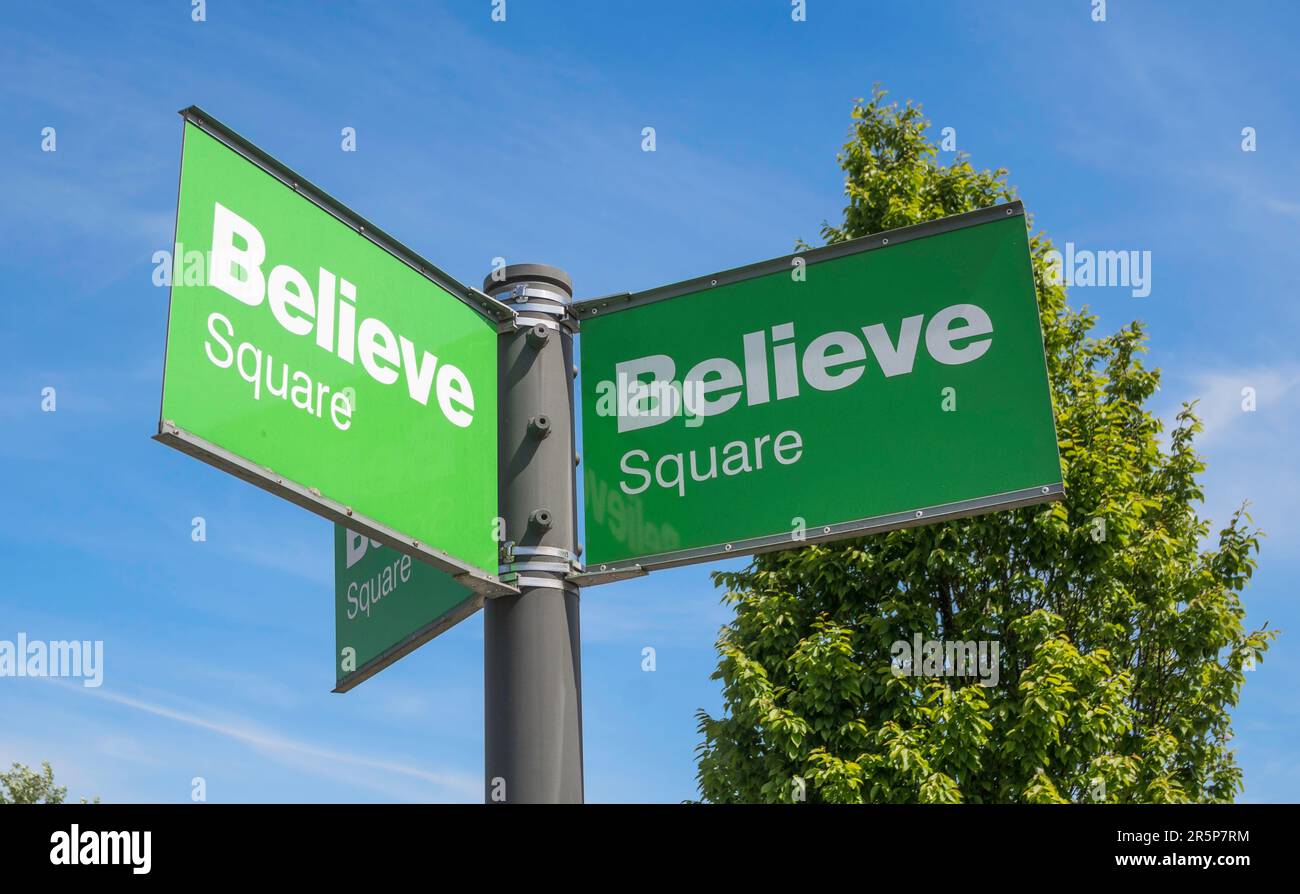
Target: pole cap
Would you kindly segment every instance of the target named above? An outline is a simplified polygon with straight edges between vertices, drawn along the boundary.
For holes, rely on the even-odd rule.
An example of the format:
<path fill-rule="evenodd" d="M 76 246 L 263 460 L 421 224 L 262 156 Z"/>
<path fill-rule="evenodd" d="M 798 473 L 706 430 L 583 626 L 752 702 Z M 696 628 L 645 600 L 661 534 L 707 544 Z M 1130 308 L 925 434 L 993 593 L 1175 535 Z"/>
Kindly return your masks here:
<path fill-rule="evenodd" d="M 563 270 L 554 266 L 539 264 L 514 264 L 503 267 L 496 277 L 490 274 L 484 279 L 483 291 L 490 295 L 501 290 L 520 283 L 529 282 L 543 284 L 561 289 L 571 299 L 573 295 L 572 278 Z"/>

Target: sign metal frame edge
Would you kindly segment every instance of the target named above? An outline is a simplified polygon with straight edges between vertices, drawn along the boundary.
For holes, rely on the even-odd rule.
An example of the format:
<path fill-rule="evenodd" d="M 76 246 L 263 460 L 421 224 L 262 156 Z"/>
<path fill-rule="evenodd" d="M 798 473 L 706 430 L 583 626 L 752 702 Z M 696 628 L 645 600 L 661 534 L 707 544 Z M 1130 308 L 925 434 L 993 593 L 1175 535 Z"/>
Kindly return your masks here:
<path fill-rule="evenodd" d="M 164 420 L 153 439 L 284 499 L 317 515 L 444 571 L 475 593 L 485 596 L 518 595 L 518 589 L 471 564 L 421 542 L 408 538 L 378 521 L 354 512 L 346 505 L 322 495 L 314 489 L 278 475 L 271 469 L 261 466 Z"/>
<path fill-rule="evenodd" d="M 1065 497 L 1063 481 L 994 495 L 826 525 L 809 525 L 804 539 L 795 541 L 789 531 L 707 546 L 631 558 L 587 568 L 583 573 L 572 575 L 569 579 L 582 586 L 591 586 L 643 575 L 651 571 L 699 563 L 720 558 L 733 558 L 786 549 L 793 549 L 871 534 L 881 533 L 938 522 L 959 520 L 1001 510 L 1007 510 L 1060 501 Z"/>
<path fill-rule="evenodd" d="M 492 324 L 510 323 L 517 316 L 514 310 L 471 286 L 465 285 L 351 209 L 197 106 L 190 106 L 178 112 L 185 121 L 194 125 L 342 223 L 456 298 Z"/>
<path fill-rule="evenodd" d="M 581 320 L 602 314 L 608 314 L 687 295 L 707 292 L 720 287 L 779 272 L 788 272 L 794 260 L 801 258 L 810 265 L 867 251 L 886 249 L 903 243 L 1025 214 L 1023 204 L 1019 199 L 1009 202 L 819 247 L 633 293 L 624 292 L 587 299 L 573 304 L 570 311 Z"/>

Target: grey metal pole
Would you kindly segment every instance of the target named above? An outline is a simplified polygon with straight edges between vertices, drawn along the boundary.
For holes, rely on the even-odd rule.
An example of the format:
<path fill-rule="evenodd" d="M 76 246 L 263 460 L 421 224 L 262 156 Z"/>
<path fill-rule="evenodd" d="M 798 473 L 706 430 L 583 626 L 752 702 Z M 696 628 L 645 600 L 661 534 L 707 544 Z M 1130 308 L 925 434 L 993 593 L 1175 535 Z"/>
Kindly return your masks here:
<path fill-rule="evenodd" d="M 501 573 L 513 575 L 522 595 L 491 598 L 485 604 L 484 633 L 485 724 L 485 800 L 489 803 L 582 803 L 583 777 L 579 603 L 578 588 L 564 578 L 577 564 L 573 344 L 575 324 L 567 309 L 572 297 L 571 279 L 560 269 L 543 265 L 510 265 L 484 281 L 484 291 L 515 308 L 519 317 L 515 328 L 499 336 L 499 510 L 506 524 Z"/>

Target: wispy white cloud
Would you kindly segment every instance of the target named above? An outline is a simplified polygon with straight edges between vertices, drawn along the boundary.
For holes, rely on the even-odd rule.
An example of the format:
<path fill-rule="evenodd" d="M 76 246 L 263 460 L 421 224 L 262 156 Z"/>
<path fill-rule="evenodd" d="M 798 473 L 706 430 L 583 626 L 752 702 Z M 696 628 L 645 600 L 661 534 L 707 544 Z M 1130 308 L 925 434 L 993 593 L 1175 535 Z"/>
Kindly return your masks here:
<path fill-rule="evenodd" d="M 1200 254 L 1214 255 L 1217 238 L 1227 231 L 1246 232 L 1263 244 L 1293 246 L 1300 221 L 1300 158 L 1288 150 L 1297 133 L 1283 79 L 1261 78 L 1249 61 L 1254 51 L 1239 34 L 1197 27 L 1184 13 L 1152 4 L 1126 11 L 1125 20 L 1078 31 L 1077 25 L 1043 41 L 1043 19 L 1009 7 L 1001 9 L 1003 24 L 1037 48 L 1012 63 L 1034 71 L 1049 61 L 1053 69 L 1086 72 L 1086 78 L 1066 93 L 1058 76 L 1034 77 L 1027 89 L 1047 92 L 1040 129 L 1054 134 L 1057 155 L 1102 178 L 1109 192 L 1127 188 L 1128 198 L 1148 196 L 1156 201 L 1128 201 L 1123 217 L 1106 220 L 1107 230 L 1150 235 L 1184 228 L 1198 237 L 1188 246 Z M 1242 127 L 1257 127 L 1258 152 L 1241 152 Z M 1080 201 L 1081 212 L 1106 204 Z"/>
<path fill-rule="evenodd" d="M 1280 367 L 1254 367 L 1235 369 L 1198 371 L 1190 376 L 1190 399 L 1198 399 L 1196 410 L 1205 427 L 1197 443 L 1205 450 L 1231 439 L 1235 446 L 1256 447 L 1263 440 L 1272 440 L 1274 434 L 1283 434 L 1292 427 L 1296 409 L 1300 404 L 1300 365 Z M 1257 417 L 1250 417 L 1251 412 L 1263 414 Z M 1254 424 L 1262 419 L 1262 425 Z"/>
<path fill-rule="evenodd" d="M 330 537 L 323 537 L 319 543 L 309 543 L 299 538 L 294 542 L 287 542 L 282 538 L 263 540 L 255 536 L 248 536 L 246 531 L 245 539 L 229 547 L 230 554 L 240 561 L 254 566 L 300 578 L 328 590 L 332 588 L 334 581 L 334 567 L 329 545 Z"/>
<path fill-rule="evenodd" d="M 162 705 L 134 698 L 102 689 L 86 689 L 57 681 L 51 682 L 91 694 L 97 698 L 157 717 L 163 718 L 240 742 L 278 761 L 298 767 L 313 766 L 321 773 L 333 776 L 359 769 L 404 777 L 433 785 L 446 797 L 457 800 L 475 799 L 482 794 L 481 780 L 465 773 L 449 771 L 435 771 L 397 761 L 356 754 L 327 747 L 264 730 L 246 721 L 218 722 Z"/>
<path fill-rule="evenodd" d="M 1265 550 L 1277 551 L 1295 561 L 1294 546 L 1300 534 L 1295 508 L 1300 502 L 1300 463 L 1296 462 L 1295 444 L 1300 443 L 1300 363 L 1272 366 L 1221 367 L 1167 380 L 1165 392 L 1186 401 L 1197 400 L 1196 411 L 1205 426 L 1195 445 L 1207 462 L 1205 512 L 1217 527 L 1225 523 L 1233 511 L 1245 501 L 1249 501 L 1251 518 L 1268 534 Z M 1166 413 L 1166 429 L 1172 428 L 1172 411 Z M 1253 411 L 1250 394 L 1242 390 L 1253 389 Z"/>

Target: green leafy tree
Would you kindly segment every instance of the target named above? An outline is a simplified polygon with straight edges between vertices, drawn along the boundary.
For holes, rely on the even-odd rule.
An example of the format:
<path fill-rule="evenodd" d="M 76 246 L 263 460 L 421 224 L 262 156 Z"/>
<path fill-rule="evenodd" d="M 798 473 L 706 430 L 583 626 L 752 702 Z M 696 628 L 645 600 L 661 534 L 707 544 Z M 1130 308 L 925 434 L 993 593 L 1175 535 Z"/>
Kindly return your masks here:
<path fill-rule="evenodd" d="M 1193 436 L 1201 428 L 1191 405 L 1184 405 L 1164 447 L 1161 422 L 1144 406 L 1158 386 L 1159 372 L 1142 366 L 1145 332 L 1138 321 L 1107 337 L 1093 337 L 1094 315 L 1071 309 L 1047 262 L 1051 244 L 1043 234 L 1031 234 L 1031 248 L 1067 494 L 1064 502 L 756 557 L 744 571 L 713 575 L 736 614 L 717 640 L 725 709 L 717 719 L 701 711 L 698 779 L 703 799 L 714 802 L 1220 802 L 1233 800 L 1243 781 L 1232 751 L 1229 710 L 1276 630 L 1246 631 L 1240 593 L 1255 568 L 1260 536 L 1241 507 L 1218 535 L 1216 548 L 1203 549 L 1210 527 L 1192 508 L 1202 497 Z M 840 156 L 848 200 L 842 226 L 823 225 L 824 239 L 835 242 L 984 207 L 1015 198 L 1004 169 L 975 171 L 962 153 L 941 164 L 920 106 L 888 103 L 878 87 L 869 101 L 856 101 L 849 140 Z M 975 678 L 901 676 L 892 671 L 891 645 L 919 633 L 924 640 L 999 642 L 1000 685 L 986 688 Z"/>
<path fill-rule="evenodd" d="M 67 787 L 55 786 L 52 768 L 48 762 L 42 762 L 42 770 L 38 772 L 14 761 L 9 772 L 0 773 L 0 805 L 9 804 L 61 804 L 66 801 Z M 87 803 L 83 797 L 82 803 Z M 100 799 L 95 798 L 95 804 Z"/>
<path fill-rule="evenodd" d="M 35 771 L 15 761 L 9 772 L 0 773 L 0 804 L 63 804 L 66 797 L 66 788 L 54 785 L 52 766 L 47 762 L 42 762 L 42 772 Z"/>

